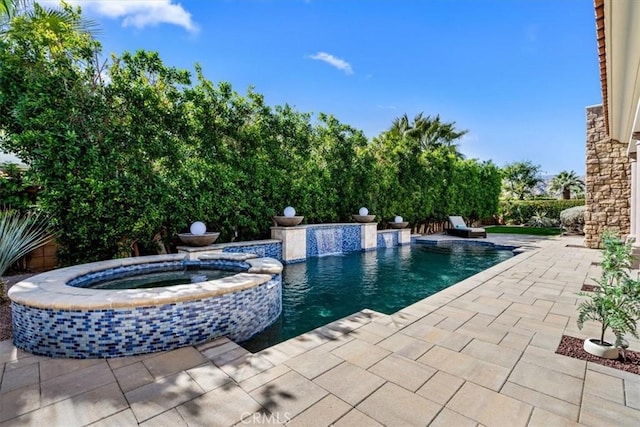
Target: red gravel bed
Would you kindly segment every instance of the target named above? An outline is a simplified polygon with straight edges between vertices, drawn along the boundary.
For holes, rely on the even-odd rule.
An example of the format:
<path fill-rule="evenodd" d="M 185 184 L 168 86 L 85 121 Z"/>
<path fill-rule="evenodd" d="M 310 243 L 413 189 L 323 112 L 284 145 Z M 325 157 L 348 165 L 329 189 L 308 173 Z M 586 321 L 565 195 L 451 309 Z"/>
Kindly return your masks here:
<path fill-rule="evenodd" d="M 626 349 L 626 361 L 620 356 L 616 359 L 606 359 L 587 353 L 583 348 L 584 340 L 569 336 L 563 335 L 560 343 L 555 353 L 591 362 L 628 372 L 640 375 L 640 353 Z"/>
<path fill-rule="evenodd" d="M 0 306 L 0 341 L 6 340 L 12 338 L 12 325 L 11 308 L 9 303 L 2 303 Z"/>

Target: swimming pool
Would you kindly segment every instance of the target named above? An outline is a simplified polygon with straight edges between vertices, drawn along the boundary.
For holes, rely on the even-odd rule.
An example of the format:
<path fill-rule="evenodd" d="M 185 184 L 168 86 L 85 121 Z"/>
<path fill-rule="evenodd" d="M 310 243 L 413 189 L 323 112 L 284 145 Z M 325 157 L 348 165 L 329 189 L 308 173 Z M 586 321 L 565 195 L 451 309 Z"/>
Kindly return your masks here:
<path fill-rule="evenodd" d="M 283 310 L 277 321 L 263 332 L 242 344 L 247 349 L 255 352 L 349 315 L 366 308 L 388 314 L 395 312 L 513 256 L 512 250 L 497 250 L 489 246 L 449 242 L 436 245 L 422 245 L 416 244 L 400 247 L 379 249 L 375 251 L 349 253 L 337 256 L 311 257 L 305 263 L 288 265 L 283 269 Z"/>

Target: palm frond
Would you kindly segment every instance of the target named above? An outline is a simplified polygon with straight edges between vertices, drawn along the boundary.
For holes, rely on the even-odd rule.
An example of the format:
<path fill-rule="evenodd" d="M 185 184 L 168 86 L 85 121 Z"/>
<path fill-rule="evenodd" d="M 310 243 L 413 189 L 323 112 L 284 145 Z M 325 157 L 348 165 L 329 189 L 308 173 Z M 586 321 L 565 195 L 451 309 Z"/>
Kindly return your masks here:
<path fill-rule="evenodd" d="M 24 16 L 32 20 L 38 20 L 46 24 L 53 32 L 61 32 L 64 27 L 69 27 L 75 31 L 88 34 L 92 36 L 96 35 L 99 31 L 100 27 L 96 21 L 79 16 L 79 13 L 70 6 L 65 4 L 60 8 L 43 7 L 31 0 L 0 0 L 0 10 L 1 28 L 0 35 L 5 35 L 11 32 L 11 20 L 17 16 Z"/>

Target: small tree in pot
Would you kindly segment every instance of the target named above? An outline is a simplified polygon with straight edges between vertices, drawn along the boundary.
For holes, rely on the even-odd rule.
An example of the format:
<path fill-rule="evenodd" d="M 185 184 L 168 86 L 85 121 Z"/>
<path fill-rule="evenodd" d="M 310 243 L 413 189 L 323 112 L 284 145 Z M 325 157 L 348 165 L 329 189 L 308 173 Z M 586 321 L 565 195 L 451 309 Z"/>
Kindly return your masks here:
<path fill-rule="evenodd" d="M 613 359 L 618 358 L 618 351 L 617 347 L 623 339 L 625 334 L 629 333 L 638 339 L 637 322 L 640 317 L 640 281 L 632 279 L 629 274 L 633 259 L 631 241 L 625 243 L 614 234 L 606 231 L 603 235 L 603 259 L 601 264 L 602 272 L 600 279 L 596 280 L 599 286 L 591 295 L 582 293 L 581 295 L 588 295 L 590 299 L 582 302 L 578 308 L 579 312 L 577 323 L 580 330 L 588 319 L 601 323 L 601 333 L 599 339 L 592 338 L 585 340 L 584 348 L 587 352 L 603 357 Z M 611 329 L 616 337 L 616 343 L 613 345 L 605 341 L 604 336 L 607 329 Z"/>

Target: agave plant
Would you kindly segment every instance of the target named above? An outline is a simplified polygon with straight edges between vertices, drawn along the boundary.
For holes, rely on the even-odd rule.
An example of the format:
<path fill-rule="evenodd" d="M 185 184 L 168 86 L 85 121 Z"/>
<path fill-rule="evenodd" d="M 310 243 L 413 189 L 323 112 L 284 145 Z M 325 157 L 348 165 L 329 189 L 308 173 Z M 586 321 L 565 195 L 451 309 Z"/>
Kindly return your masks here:
<path fill-rule="evenodd" d="M 539 228 L 548 228 L 557 226 L 555 219 L 547 217 L 547 212 L 542 211 L 536 211 L 534 215 L 531 217 L 527 223 L 527 226 Z"/>
<path fill-rule="evenodd" d="M 11 265 L 27 254 L 52 240 L 54 236 L 49 227 L 49 222 L 47 217 L 38 212 L 32 213 L 22 214 L 17 211 L 0 211 L 0 277 L 4 274 Z"/>

